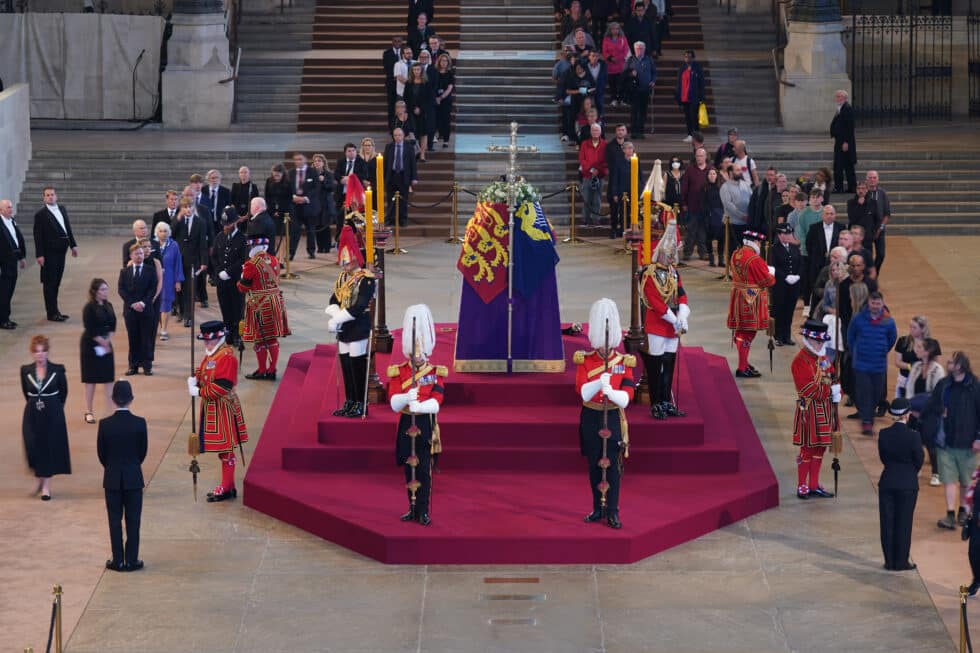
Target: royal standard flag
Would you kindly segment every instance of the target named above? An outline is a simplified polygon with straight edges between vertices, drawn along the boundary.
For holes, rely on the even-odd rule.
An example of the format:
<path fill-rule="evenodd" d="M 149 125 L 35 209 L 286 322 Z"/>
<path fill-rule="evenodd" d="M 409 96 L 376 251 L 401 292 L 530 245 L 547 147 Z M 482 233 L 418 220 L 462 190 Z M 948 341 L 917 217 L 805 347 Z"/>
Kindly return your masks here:
<path fill-rule="evenodd" d="M 488 304 L 507 288 L 508 258 L 508 241 L 507 208 L 505 204 L 497 203 L 479 202 L 476 207 L 473 217 L 468 222 L 457 266 L 466 281 L 480 297 L 484 303 Z"/>
<path fill-rule="evenodd" d="M 553 229 L 544 214 L 539 202 L 525 202 L 515 214 L 515 234 L 513 244 L 514 267 L 513 274 L 514 290 L 526 299 L 532 297 L 544 280 L 553 273 L 559 261 L 556 249 L 556 239 Z"/>

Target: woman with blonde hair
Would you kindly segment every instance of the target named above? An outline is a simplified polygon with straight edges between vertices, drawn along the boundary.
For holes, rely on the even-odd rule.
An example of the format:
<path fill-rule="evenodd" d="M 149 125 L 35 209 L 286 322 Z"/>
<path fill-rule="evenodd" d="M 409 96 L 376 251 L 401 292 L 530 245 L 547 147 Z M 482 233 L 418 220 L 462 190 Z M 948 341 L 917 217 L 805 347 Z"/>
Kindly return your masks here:
<path fill-rule="evenodd" d="M 180 292 L 184 279 L 182 258 L 178 244 L 172 240 L 172 228 L 166 223 L 161 221 L 155 225 L 154 232 L 156 238 L 160 261 L 162 265 L 163 277 L 162 291 L 160 295 L 160 340 L 165 341 L 169 339 L 168 328 L 171 310 L 176 294 Z"/>

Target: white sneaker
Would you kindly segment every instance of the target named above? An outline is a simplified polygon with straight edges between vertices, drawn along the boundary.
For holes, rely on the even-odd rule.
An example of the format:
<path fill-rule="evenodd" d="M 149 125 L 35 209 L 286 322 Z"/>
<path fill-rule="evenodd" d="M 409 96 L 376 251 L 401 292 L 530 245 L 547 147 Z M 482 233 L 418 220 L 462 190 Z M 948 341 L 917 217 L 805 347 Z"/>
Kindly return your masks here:
<path fill-rule="evenodd" d="M 562 135 L 560 140 L 561 140 L 562 143 L 566 143 L 570 140 L 569 139 L 567 135 Z"/>
<path fill-rule="evenodd" d="M 935 487 L 939 487 L 941 484 L 938 474 L 932 474 L 929 484 L 931 486 Z"/>
<path fill-rule="evenodd" d="M 687 143 L 691 143 L 692 141 L 693 140 L 691 135 L 687 135 L 683 140 L 682 138 L 683 142 Z"/>

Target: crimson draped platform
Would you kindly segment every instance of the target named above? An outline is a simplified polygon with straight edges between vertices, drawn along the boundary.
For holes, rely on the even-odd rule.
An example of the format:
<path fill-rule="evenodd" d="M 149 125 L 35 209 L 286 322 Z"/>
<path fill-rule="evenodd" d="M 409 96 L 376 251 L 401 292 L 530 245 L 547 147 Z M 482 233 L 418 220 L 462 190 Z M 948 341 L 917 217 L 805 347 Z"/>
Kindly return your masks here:
<path fill-rule="evenodd" d="M 395 466 L 394 442 L 397 417 L 386 405 L 372 406 L 367 420 L 332 417 L 338 401 L 335 345 L 325 345 L 291 356 L 244 480 L 244 504 L 384 563 L 423 564 L 538 564 L 634 562 L 778 504 L 778 485 L 724 358 L 686 347 L 680 357 L 679 402 L 687 417 L 655 422 L 644 404 L 628 408 L 631 446 L 620 498 L 622 531 L 581 521 L 592 508 L 585 459 L 579 455 L 577 426 L 580 403 L 574 389 L 573 351 L 590 348 L 585 336 L 565 336 L 566 371 L 562 374 L 450 374 L 439 419 L 444 449 L 434 480 L 430 527 L 397 520 L 408 507 L 402 469 Z M 451 368 L 455 325 L 439 325 L 434 362 Z M 383 379 L 389 361 L 381 354 L 376 361 Z"/>

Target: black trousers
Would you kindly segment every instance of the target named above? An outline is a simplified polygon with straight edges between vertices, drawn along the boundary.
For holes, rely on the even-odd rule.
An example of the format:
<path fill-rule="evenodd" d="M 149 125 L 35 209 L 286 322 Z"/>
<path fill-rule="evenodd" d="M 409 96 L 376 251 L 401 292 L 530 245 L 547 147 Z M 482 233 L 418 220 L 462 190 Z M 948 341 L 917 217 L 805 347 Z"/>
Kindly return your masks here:
<path fill-rule="evenodd" d="M 684 114 L 687 133 L 689 136 L 698 129 L 698 117 L 699 103 L 689 102 L 682 102 L 681 104 L 682 110 Z"/>
<path fill-rule="evenodd" d="M 914 509 L 916 505 L 918 490 L 892 490 L 879 488 L 880 535 L 885 564 L 889 568 L 900 567 L 908 564 L 911 542 Z"/>
<path fill-rule="evenodd" d="M 452 97 L 450 96 L 437 105 L 436 112 L 436 119 L 435 124 L 441 141 L 447 142 L 450 138 L 451 124 L 451 117 L 453 105 Z"/>
<path fill-rule="evenodd" d="M 432 479 L 431 470 L 431 441 L 423 440 L 420 436 L 416 444 L 416 452 L 419 462 L 415 469 L 416 480 L 420 482 L 420 486 L 416 492 L 416 514 L 430 513 L 430 505 Z M 406 483 L 411 481 L 412 469 L 408 464 L 404 464 L 404 472 Z M 422 415 L 419 419 L 428 419 L 429 415 Z M 407 494 L 411 502 L 411 491 L 407 489 Z"/>
<path fill-rule="evenodd" d="M 611 196 L 607 196 L 609 208 L 610 222 L 610 229 L 613 235 L 617 235 L 623 231 L 623 221 L 624 203 L 621 198 L 619 201 L 614 201 Z"/>
<path fill-rule="evenodd" d="M 631 100 L 631 135 L 635 137 L 644 135 L 650 97 L 649 91 L 645 89 L 640 89 L 634 95 Z"/>
<path fill-rule="evenodd" d="M 317 252 L 322 253 L 328 253 L 332 246 L 332 242 L 331 219 L 332 213 L 325 210 L 318 223 L 318 225 L 315 229 L 315 239 Z M 332 202 L 333 198 L 329 198 L 325 201 Z"/>
<path fill-rule="evenodd" d="M 230 343 L 236 343 L 239 338 L 239 324 L 243 316 L 244 308 L 244 296 L 237 288 L 236 281 L 232 280 L 224 281 L 218 279 L 216 292 L 222 319 L 228 334 L 226 340 Z"/>
<path fill-rule="evenodd" d="M 145 367 L 152 365 L 154 359 L 156 322 L 156 313 L 152 306 L 147 306 L 145 310 L 141 313 L 134 311 L 126 311 L 124 316 L 127 332 L 129 347 L 129 367 L 134 368 L 141 365 Z"/>
<path fill-rule="evenodd" d="M 856 182 L 855 165 L 851 153 L 842 151 L 839 146 L 835 146 L 833 167 L 834 185 L 834 193 L 844 192 L 851 193 L 856 192 Z M 846 189 L 842 188 L 844 179 L 846 179 Z"/>
<path fill-rule="evenodd" d="M 0 324 L 8 322 L 10 318 L 12 297 L 15 289 L 18 275 L 17 262 L 0 265 Z"/>
<path fill-rule="evenodd" d="M 974 582 L 980 581 L 980 528 L 977 523 L 977 513 L 975 510 L 968 523 L 970 527 L 970 531 L 968 550 L 968 556 L 973 576 Z"/>
<path fill-rule="evenodd" d="M 291 259 L 295 256 L 298 246 L 301 234 L 305 231 L 306 237 L 306 249 L 309 254 L 315 254 L 316 250 L 316 217 L 291 217 L 290 228 L 290 249 L 289 254 Z"/>
<path fill-rule="evenodd" d="M 397 87 L 395 82 L 389 83 L 386 82 L 386 89 L 388 116 L 388 125 L 392 124 L 395 115 L 394 106 L 397 100 Z"/>
<path fill-rule="evenodd" d="M 398 218 L 401 226 L 406 226 L 408 218 L 409 210 L 408 201 L 410 197 L 408 192 L 410 187 L 409 181 L 404 178 L 404 174 L 400 173 L 392 173 L 390 180 L 386 180 L 387 187 L 386 210 L 385 215 L 387 224 L 394 225 L 395 216 L 394 195 L 396 191 L 400 193 L 399 210 L 399 214 Z"/>
<path fill-rule="evenodd" d="M 134 490 L 105 490 L 105 497 L 112 553 L 112 560 L 117 563 L 122 562 L 132 565 L 139 560 L 140 526 L 143 497 L 142 489 Z M 125 519 L 126 533 L 126 541 L 124 547 L 122 525 Z"/>
<path fill-rule="evenodd" d="M 793 313 L 800 295 L 800 282 L 789 286 L 782 280 L 777 280 L 772 292 L 773 313 L 775 320 L 775 336 L 777 340 L 788 342 L 791 338 Z"/>
<path fill-rule="evenodd" d="M 874 240 L 874 264 L 880 279 L 880 276 L 886 252 L 886 238 L 885 233 L 883 230 Z"/>
<path fill-rule="evenodd" d="M 49 249 L 46 254 L 44 264 L 40 270 L 40 277 L 43 289 L 43 295 L 47 317 L 51 318 L 61 314 L 58 305 L 58 295 L 65 267 L 65 262 L 67 250 L 53 251 Z"/>
<path fill-rule="evenodd" d="M 186 262 L 182 264 L 185 281 L 182 285 L 182 289 L 180 293 L 180 305 L 183 319 L 190 319 L 192 310 L 191 303 L 191 276 L 192 270 L 200 266 L 193 266 Z M 194 280 L 194 300 L 198 303 L 208 302 L 207 291 L 206 273 L 199 273 Z"/>
<path fill-rule="evenodd" d="M 609 484 L 606 496 L 606 515 L 618 515 L 618 504 L 621 476 L 618 463 L 619 449 L 619 443 L 610 443 L 608 447 L 608 456 L 612 463 L 606 472 L 606 480 Z M 602 470 L 598 465 L 600 455 L 588 455 L 589 477 L 593 502 L 592 511 L 597 511 L 601 509 L 601 493 L 598 486 L 602 479 Z M 618 414 L 614 417 L 618 420 Z"/>

